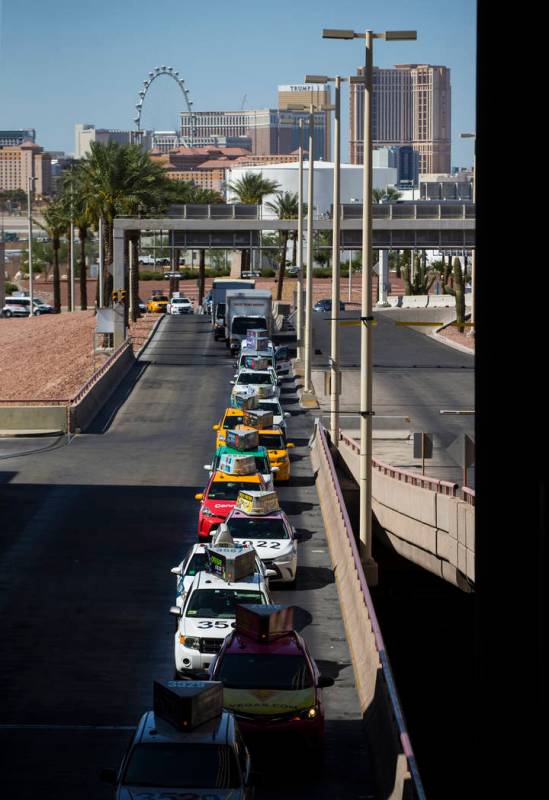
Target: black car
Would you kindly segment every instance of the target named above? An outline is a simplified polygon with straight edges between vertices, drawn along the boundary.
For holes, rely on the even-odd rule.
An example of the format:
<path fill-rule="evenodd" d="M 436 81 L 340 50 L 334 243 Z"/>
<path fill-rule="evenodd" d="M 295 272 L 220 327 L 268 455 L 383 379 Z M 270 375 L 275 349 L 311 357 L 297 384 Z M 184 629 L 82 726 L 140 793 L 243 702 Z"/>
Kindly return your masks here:
<path fill-rule="evenodd" d="M 313 310 L 317 312 L 330 312 L 332 309 L 332 300 L 328 298 L 319 300 L 313 307 Z M 340 311 L 345 311 L 345 304 L 340 300 L 339 307 Z"/>

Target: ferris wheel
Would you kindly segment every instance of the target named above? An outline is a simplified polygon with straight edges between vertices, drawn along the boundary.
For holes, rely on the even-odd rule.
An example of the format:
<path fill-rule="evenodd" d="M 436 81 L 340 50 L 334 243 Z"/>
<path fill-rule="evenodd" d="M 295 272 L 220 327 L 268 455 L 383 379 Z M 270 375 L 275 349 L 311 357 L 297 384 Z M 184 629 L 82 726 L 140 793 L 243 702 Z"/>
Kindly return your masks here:
<path fill-rule="evenodd" d="M 133 120 L 136 126 L 136 132 L 141 134 L 141 114 L 144 99 L 150 87 L 154 80 L 162 75 L 166 75 L 174 80 L 180 88 L 184 98 L 187 110 L 192 116 L 192 107 L 193 103 L 189 98 L 189 90 L 186 88 L 184 79 L 179 76 L 179 72 L 170 67 L 164 65 L 156 68 L 148 74 L 148 78 L 143 81 L 143 87 L 138 93 L 138 99 L 135 107 L 136 111 L 136 115 Z M 192 146 L 192 140 L 183 140 L 184 146 Z M 193 126 L 191 136 L 193 138 L 194 130 L 194 125 Z"/>

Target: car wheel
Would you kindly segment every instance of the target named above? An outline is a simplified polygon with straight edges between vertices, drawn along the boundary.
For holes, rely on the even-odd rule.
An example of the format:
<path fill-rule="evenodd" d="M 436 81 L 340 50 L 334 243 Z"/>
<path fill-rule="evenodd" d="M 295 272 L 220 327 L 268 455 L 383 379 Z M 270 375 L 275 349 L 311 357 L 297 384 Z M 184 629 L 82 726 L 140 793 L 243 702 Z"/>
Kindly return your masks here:
<path fill-rule="evenodd" d="M 6 310 L 3 315 L 4 317 L 11 318 L 12 316 L 12 312 L 10 310 Z"/>
<path fill-rule="evenodd" d="M 34 312 L 34 316 L 40 316 L 41 312 L 42 311 L 37 310 L 35 311 Z"/>

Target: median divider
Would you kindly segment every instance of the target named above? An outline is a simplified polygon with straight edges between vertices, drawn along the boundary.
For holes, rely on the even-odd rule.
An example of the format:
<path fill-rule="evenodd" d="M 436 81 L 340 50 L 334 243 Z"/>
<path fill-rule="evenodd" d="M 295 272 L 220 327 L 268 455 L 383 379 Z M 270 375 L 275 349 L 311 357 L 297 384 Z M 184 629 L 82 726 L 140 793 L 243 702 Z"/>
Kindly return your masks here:
<path fill-rule="evenodd" d="M 333 566 L 346 635 L 350 650 L 366 737 L 369 743 L 376 780 L 376 797 L 394 800 L 415 798 L 423 799 L 425 795 L 404 719 L 384 644 L 351 525 L 341 491 L 324 428 L 317 418 L 310 442 L 311 456 L 326 534 Z"/>

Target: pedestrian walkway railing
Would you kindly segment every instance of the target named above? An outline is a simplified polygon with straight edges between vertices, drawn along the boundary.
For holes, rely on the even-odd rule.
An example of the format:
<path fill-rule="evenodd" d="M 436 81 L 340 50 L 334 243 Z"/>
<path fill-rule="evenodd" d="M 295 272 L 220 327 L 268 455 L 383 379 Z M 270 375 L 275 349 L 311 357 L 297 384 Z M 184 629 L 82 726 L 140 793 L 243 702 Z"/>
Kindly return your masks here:
<path fill-rule="evenodd" d="M 393 466 L 372 457 L 372 464 L 373 468 L 390 477 L 418 487 L 428 489 L 432 491 L 454 497 L 458 496 L 458 484 L 434 478 Z M 356 452 L 360 454 L 360 447 L 356 441 L 340 431 L 339 439 Z"/>
<path fill-rule="evenodd" d="M 463 486 L 461 490 L 462 492 L 462 496 L 465 502 L 466 502 L 470 505 L 475 506 L 475 491 L 469 487 Z"/>
<path fill-rule="evenodd" d="M 101 365 L 83 385 L 78 392 L 69 401 L 71 405 L 76 405 L 108 370 L 132 345 L 130 340 L 128 339 Z"/>
<path fill-rule="evenodd" d="M 320 491 L 323 514 L 329 514 L 335 498 L 337 508 L 336 525 L 327 533 L 338 586 L 343 615 L 347 612 L 353 616 L 353 624 L 344 618 L 366 727 L 371 726 L 368 737 L 374 752 L 374 759 L 382 773 L 380 779 L 391 786 L 391 797 L 425 799 L 425 794 L 380 628 L 368 586 L 359 552 L 339 483 L 325 429 L 317 418 L 310 444 L 314 452 L 318 445 L 316 461 L 320 463 L 317 474 L 322 472 L 323 487 L 331 489 L 331 497 L 324 497 L 325 505 Z M 382 753 L 377 760 L 375 750 L 381 746 L 381 730 L 387 730 L 388 713 L 399 742 L 397 758 L 389 770 L 390 753 Z M 365 614 L 356 615 L 358 595 L 361 600 Z M 367 657 L 367 653 L 377 653 L 379 666 Z M 346 547 L 342 547 L 341 534 L 335 531 L 336 526 L 339 532 L 343 529 Z M 400 758 L 405 758 L 405 770 L 399 769 Z M 360 630 L 356 624 L 359 619 L 364 620 Z M 357 585 L 358 594 L 353 589 L 352 584 Z M 367 642 L 373 635 L 373 645 Z M 364 675 L 364 670 L 374 674 Z"/>

